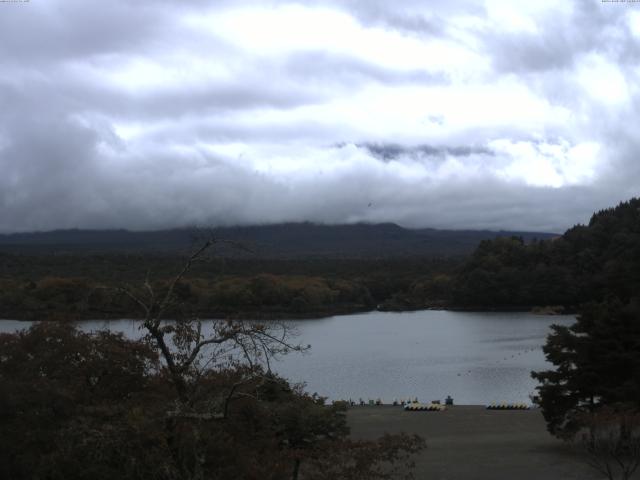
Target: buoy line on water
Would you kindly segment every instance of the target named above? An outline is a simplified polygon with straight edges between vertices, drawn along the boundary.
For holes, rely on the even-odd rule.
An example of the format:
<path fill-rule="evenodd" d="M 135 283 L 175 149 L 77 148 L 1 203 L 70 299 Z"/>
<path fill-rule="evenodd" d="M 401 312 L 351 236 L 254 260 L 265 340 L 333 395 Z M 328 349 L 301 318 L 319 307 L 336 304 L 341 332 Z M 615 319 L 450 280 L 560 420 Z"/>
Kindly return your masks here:
<path fill-rule="evenodd" d="M 532 348 L 527 348 L 519 351 L 507 357 L 505 357 L 501 360 L 499 359 L 491 362 L 489 365 L 494 365 L 504 363 L 504 362 L 521 355 L 529 353 L 541 349 L 541 347 L 530 347 Z M 465 372 L 461 372 L 457 373 L 457 376 L 465 376 L 473 374 L 473 368 Z"/>

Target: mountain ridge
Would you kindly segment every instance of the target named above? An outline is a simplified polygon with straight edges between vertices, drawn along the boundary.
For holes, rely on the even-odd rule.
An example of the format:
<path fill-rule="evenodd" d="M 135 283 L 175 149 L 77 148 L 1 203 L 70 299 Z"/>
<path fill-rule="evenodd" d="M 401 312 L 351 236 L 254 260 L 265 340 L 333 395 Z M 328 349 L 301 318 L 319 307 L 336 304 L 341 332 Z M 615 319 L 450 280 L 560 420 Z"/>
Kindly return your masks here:
<path fill-rule="evenodd" d="M 252 251 L 254 255 L 266 257 L 300 257 L 359 258 L 405 256 L 447 256 L 464 255 L 472 252 L 480 241 L 500 237 L 521 236 L 525 242 L 554 238 L 558 234 L 539 232 L 476 230 L 450 230 L 430 228 L 412 229 L 402 227 L 394 223 L 364 223 L 331 225 L 302 222 L 294 223 L 206 228 L 188 228 L 142 231 L 119 229 L 92 230 L 86 229 L 72 229 L 35 232 L 0 234 L 0 252 L 21 253 L 45 253 L 148 252 L 170 252 L 186 250 L 198 244 L 199 240 L 211 236 L 240 243 Z M 224 256 L 242 255 L 239 251 L 225 246 L 220 253 Z"/>

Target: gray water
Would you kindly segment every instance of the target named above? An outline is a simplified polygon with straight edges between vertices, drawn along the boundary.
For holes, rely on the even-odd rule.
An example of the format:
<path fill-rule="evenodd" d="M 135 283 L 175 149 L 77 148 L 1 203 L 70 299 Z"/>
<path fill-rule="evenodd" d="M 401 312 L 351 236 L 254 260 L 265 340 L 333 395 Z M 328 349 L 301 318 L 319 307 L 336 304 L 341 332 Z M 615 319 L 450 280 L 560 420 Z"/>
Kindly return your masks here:
<path fill-rule="evenodd" d="M 458 404 L 486 404 L 494 402 L 529 402 L 529 395 L 534 393 L 536 383 L 530 376 L 530 370 L 549 369 L 541 349 L 552 323 L 567 325 L 574 322 L 574 317 L 552 317 L 521 313 L 458 312 L 443 311 L 399 312 L 372 312 L 319 319 L 287 322 L 296 326 L 299 334 L 297 342 L 313 346 L 308 354 L 289 354 L 273 365 L 274 370 L 294 382 L 306 382 L 307 390 L 334 399 L 380 399 L 389 403 L 395 398 L 418 397 L 420 401 L 441 400 L 450 394 Z M 139 322 L 129 320 L 81 322 L 84 330 L 109 329 L 122 332 L 130 338 L 140 337 Z M 11 331 L 26 327 L 29 323 L 6 320 L 0 322 L 0 331 Z"/>

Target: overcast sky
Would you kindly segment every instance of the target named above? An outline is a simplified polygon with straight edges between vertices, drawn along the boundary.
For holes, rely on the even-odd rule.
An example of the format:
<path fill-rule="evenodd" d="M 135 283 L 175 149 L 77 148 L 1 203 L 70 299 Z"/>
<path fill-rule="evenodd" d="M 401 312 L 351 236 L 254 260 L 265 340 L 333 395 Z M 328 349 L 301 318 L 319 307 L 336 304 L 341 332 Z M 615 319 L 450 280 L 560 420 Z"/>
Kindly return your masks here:
<path fill-rule="evenodd" d="M 591 212 L 640 194 L 640 4 L 582 0 L 542 1 L 360 0 L 287 2 L 142 0 L 35 0 L 0 4 L 0 232 L 77 228 L 151 229 L 191 225 L 266 223 L 287 221 L 350 222 L 393 222 L 410 227 L 516 229 L 560 232 L 574 224 L 588 222 Z"/>

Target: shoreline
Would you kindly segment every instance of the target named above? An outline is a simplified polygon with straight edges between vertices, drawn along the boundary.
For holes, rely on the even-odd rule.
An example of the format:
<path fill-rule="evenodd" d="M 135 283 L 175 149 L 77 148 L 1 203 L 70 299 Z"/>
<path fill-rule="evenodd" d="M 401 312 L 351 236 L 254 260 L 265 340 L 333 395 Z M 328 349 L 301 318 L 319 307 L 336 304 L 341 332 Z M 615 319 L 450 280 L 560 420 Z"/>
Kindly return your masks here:
<path fill-rule="evenodd" d="M 262 310 L 250 310 L 239 312 L 213 311 L 208 313 L 197 312 L 191 317 L 203 320 L 252 320 L 263 321 L 294 320 L 316 320 L 333 317 L 377 312 L 384 313 L 399 313 L 425 311 L 436 311 L 498 313 L 529 313 L 542 316 L 567 316 L 576 314 L 576 309 L 570 308 L 563 308 L 561 312 L 559 307 L 553 306 L 516 307 L 512 308 L 500 307 L 484 307 L 428 306 L 417 308 L 393 309 L 367 308 L 355 306 L 298 313 L 285 310 L 266 311 Z M 126 319 L 135 320 L 143 320 L 137 316 L 138 312 L 133 313 L 121 311 L 115 312 L 93 312 L 81 315 L 76 313 L 65 313 L 59 314 L 48 312 L 29 312 L 25 315 L 10 310 L 8 314 L 4 313 L 0 314 L 0 321 L 6 320 L 32 322 L 37 321 L 73 321 L 116 320 Z"/>

